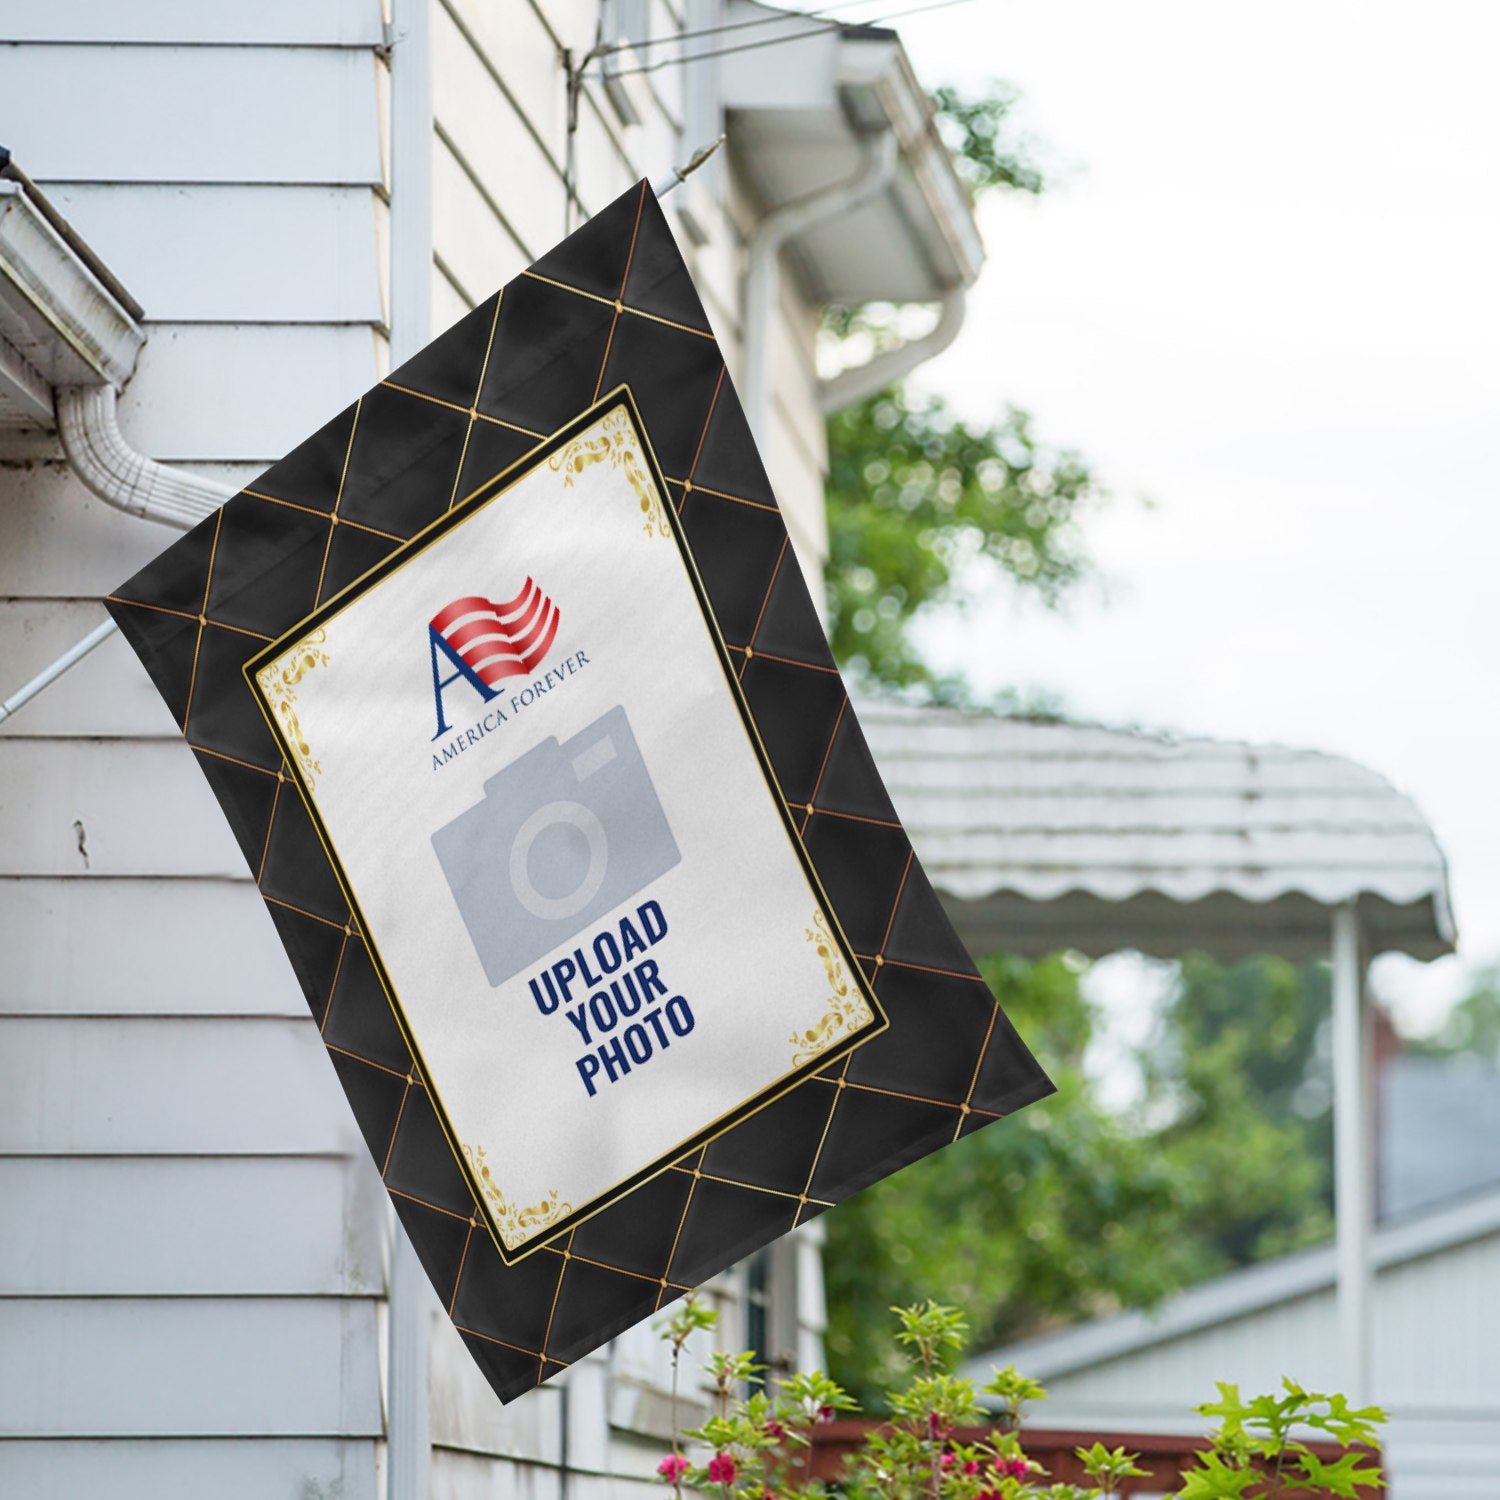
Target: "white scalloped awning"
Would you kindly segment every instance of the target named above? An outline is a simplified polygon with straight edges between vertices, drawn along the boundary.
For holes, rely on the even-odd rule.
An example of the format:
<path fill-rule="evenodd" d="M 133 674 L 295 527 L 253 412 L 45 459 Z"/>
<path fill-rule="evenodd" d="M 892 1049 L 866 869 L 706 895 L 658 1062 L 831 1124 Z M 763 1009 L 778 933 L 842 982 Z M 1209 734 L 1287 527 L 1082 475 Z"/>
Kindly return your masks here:
<path fill-rule="evenodd" d="M 1370 952 L 1397 951 L 1427 959 L 1453 950 L 1454 933 L 1444 856 L 1420 811 L 1382 777 L 1353 761 L 1313 751 L 1206 739 L 1180 739 L 1084 725 L 865 701 L 858 713 L 893 800 L 959 932 L 974 951 L 1005 950 L 1033 956 L 1067 946 L 1095 956 L 1128 948 L 1166 957 L 1197 949 L 1228 960 L 1263 951 L 1299 959 L 1328 953 L 1331 909 L 1354 902 Z"/>

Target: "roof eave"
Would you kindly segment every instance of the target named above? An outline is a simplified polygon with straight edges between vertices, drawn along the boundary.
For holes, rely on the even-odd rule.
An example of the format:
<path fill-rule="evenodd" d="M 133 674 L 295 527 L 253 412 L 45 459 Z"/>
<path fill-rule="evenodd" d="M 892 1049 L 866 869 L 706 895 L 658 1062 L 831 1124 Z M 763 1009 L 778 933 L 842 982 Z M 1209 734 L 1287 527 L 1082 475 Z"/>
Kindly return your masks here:
<path fill-rule="evenodd" d="M 855 174 L 868 135 L 889 129 L 900 148 L 896 180 L 862 213 L 857 226 L 847 221 L 819 228 L 800 237 L 793 256 L 805 292 L 814 302 L 935 301 L 976 281 L 985 257 L 971 197 L 937 128 L 933 108 L 896 33 L 885 28 L 808 26 L 809 17 L 746 0 L 736 0 L 734 14 L 765 26 L 802 24 L 801 31 L 767 31 L 763 45 L 724 58 L 723 87 L 731 145 L 766 212 L 817 193 Z"/>
<path fill-rule="evenodd" d="M 952 275 L 937 288 L 938 293 L 953 286 L 972 287 L 984 263 L 984 249 L 969 190 L 959 175 L 953 157 L 938 131 L 934 106 L 915 75 L 910 59 L 897 38 L 887 43 L 887 58 L 871 78 L 867 61 L 862 68 L 859 53 L 870 49 L 844 48 L 838 82 L 843 91 L 869 88 L 880 103 L 885 122 L 896 132 L 902 161 L 910 171 L 930 224 L 941 238 L 952 260 Z"/>
<path fill-rule="evenodd" d="M 1038 1380 L 1055 1379 L 1244 1318 L 1337 1286 L 1335 1248 L 1328 1244 L 1236 1270 L 1178 1293 L 1154 1313 L 1134 1311 L 1001 1347 L 969 1362 L 965 1374 L 986 1377 L 991 1366 L 1014 1365 Z M 1387 1270 L 1500 1232 L 1500 1189 L 1473 1195 L 1439 1209 L 1377 1227 L 1370 1248 L 1376 1270 Z"/>

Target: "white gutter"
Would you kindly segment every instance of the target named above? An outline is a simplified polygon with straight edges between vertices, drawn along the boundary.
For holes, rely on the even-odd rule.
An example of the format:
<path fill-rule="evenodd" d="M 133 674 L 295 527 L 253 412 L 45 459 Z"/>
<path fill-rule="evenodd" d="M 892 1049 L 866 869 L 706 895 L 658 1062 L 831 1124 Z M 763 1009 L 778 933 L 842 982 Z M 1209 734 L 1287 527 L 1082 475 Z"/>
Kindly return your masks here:
<path fill-rule="evenodd" d="M 902 379 L 915 368 L 948 348 L 962 327 L 966 309 L 966 293 L 964 287 L 952 287 L 943 294 L 938 322 L 929 333 L 876 355 L 864 363 L 850 368 L 820 383 L 818 389 L 820 410 L 827 415 L 864 400 Z"/>
<path fill-rule="evenodd" d="M 0 281 L 7 284 L 6 295 L 0 299 L 0 382 L 7 378 L 9 360 L 18 358 L 36 380 L 31 382 L 30 416 L 42 426 L 50 422 L 52 398 L 35 387 L 106 383 L 119 387 L 129 379 L 145 336 L 139 322 L 141 311 L 10 158 L 0 150 Z"/>
<path fill-rule="evenodd" d="M 863 164 L 854 177 L 841 184 L 812 193 L 773 210 L 762 221 L 749 242 L 746 273 L 742 399 L 750 429 L 763 454 L 769 457 L 771 428 L 770 344 L 779 292 L 779 258 L 781 250 L 794 237 L 821 222 L 854 209 L 884 191 L 895 176 L 898 146 L 895 131 L 886 129 L 865 142 Z"/>

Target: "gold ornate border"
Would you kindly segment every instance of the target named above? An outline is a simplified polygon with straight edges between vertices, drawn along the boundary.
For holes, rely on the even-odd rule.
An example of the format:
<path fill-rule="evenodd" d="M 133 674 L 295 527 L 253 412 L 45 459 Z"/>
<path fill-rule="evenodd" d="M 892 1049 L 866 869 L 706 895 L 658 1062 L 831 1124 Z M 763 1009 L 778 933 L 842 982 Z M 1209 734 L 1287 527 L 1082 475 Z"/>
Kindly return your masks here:
<path fill-rule="evenodd" d="M 854 1034 L 875 1019 L 874 1014 L 850 978 L 822 910 L 814 908 L 813 925 L 805 930 L 806 941 L 814 944 L 816 953 L 823 962 L 830 987 L 827 1012 L 815 1026 L 804 1031 L 794 1032 L 788 1041 L 796 1049 L 791 1066 L 801 1068 L 844 1038 Z"/>
<path fill-rule="evenodd" d="M 499 1187 L 486 1160 L 484 1147 L 462 1143 L 462 1150 L 489 1206 L 496 1229 L 508 1249 L 516 1250 L 536 1235 L 573 1211 L 571 1203 L 559 1203 L 559 1191 L 554 1188 L 542 1202 L 528 1207 L 511 1206 Z"/>
<path fill-rule="evenodd" d="M 302 730 L 296 711 L 297 688 L 305 676 L 316 667 L 328 665 L 330 658 L 326 650 L 320 649 L 326 642 L 326 629 L 320 626 L 301 640 L 290 650 L 257 671 L 256 678 L 273 712 L 281 722 L 287 746 L 311 791 L 323 770 Z"/>
<path fill-rule="evenodd" d="M 672 532 L 660 496 L 650 481 L 637 441 L 638 435 L 627 411 L 621 406 L 605 414 L 601 421 L 572 440 L 549 460 L 550 469 L 562 472 L 564 487 L 571 487 L 576 476 L 595 463 L 608 460 L 612 468 L 622 471 L 633 488 L 646 519 L 643 527 L 644 535 L 671 538 Z"/>

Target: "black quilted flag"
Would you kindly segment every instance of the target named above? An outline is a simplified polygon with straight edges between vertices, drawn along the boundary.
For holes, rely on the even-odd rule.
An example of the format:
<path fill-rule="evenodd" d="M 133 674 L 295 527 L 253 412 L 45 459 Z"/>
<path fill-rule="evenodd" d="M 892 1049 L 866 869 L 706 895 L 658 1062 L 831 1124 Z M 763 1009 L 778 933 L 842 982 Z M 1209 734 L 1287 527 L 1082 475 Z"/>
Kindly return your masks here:
<path fill-rule="evenodd" d="M 512 1399 L 707 1278 L 875 1180 L 1051 1091 L 955 937 L 886 794 L 827 646 L 714 336 L 656 199 L 642 182 L 344 411 L 109 597 L 108 606 L 179 722 L 243 849 L 377 1167 L 441 1301 L 501 1399 Z"/>

